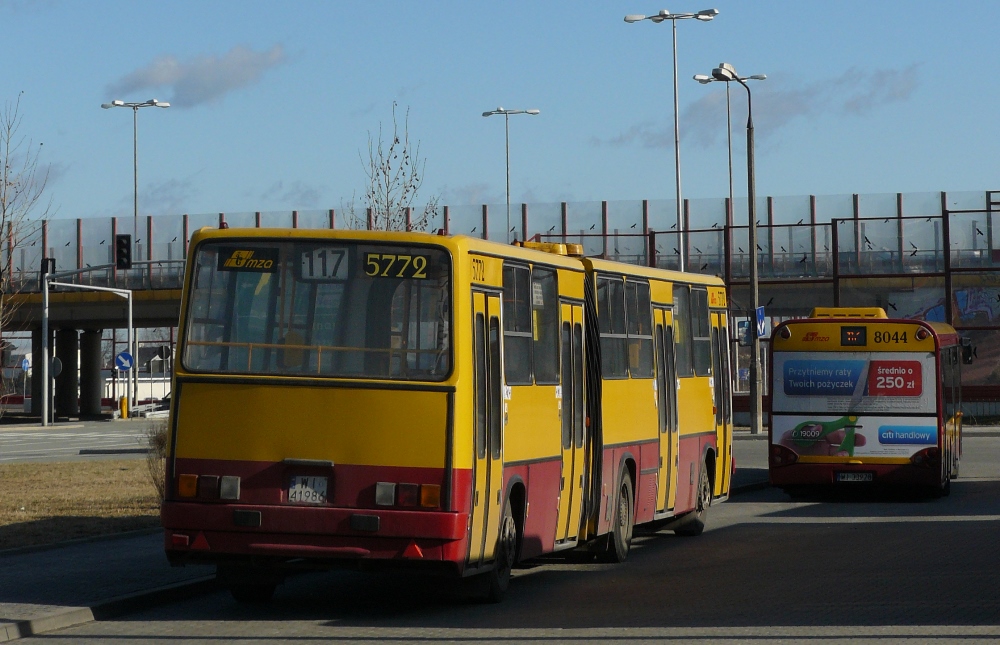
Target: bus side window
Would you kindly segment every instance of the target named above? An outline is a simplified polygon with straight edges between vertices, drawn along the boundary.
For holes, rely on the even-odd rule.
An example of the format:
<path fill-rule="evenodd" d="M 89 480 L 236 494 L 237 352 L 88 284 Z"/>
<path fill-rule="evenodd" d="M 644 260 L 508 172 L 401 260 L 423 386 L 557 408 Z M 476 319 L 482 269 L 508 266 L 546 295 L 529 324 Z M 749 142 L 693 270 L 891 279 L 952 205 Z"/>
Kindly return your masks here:
<path fill-rule="evenodd" d="M 531 277 L 532 288 L 531 297 L 531 306 L 533 337 L 533 370 L 535 383 L 552 385 L 560 383 L 559 364 L 559 307 L 557 293 L 557 276 L 554 270 L 537 267 L 532 268 Z"/>
<path fill-rule="evenodd" d="M 628 336 L 628 357 L 630 374 L 634 378 L 653 378 L 653 355 L 651 321 L 650 287 L 648 283 L 641 283 L 629 281 L 626 284 L 626 305 Z"/>
<path fill-rule="evenodd" d="M 602 371 L 603 378 L 628 378 L 627 345 L 624 293 L 624 282 L 619 278 L 599 278 L 597 289 L 598 310 Z"/>
<path fill-rule="evenodd" d="M 697 376 L 712 376 L 712 350 L 711 323 L 709 314 L 707 289 L 691 289 L 692 298 L 691 307 L 691 325 L 694 359 L 694 371 Z"/>
<path fill-rule="evenodd" d="M 692 357 L 693 345 L 691 334 L 690 308 L 690 291 L 688 286 L 675 284 L 673 288 L 675 340 L 676 364 L 676 376 L 681 377 L 689 377 L 694 375 L 693 361 Z"/>
<path fill-rule="evenodd" d="M 507 384 L 531 384 L 532 380 L 531 368 L 532 362 L 532 321 L 530 276 L 528 267 L 504 265 L 503 270 L 503 324 L 504 346 L 504 374 Z"/>

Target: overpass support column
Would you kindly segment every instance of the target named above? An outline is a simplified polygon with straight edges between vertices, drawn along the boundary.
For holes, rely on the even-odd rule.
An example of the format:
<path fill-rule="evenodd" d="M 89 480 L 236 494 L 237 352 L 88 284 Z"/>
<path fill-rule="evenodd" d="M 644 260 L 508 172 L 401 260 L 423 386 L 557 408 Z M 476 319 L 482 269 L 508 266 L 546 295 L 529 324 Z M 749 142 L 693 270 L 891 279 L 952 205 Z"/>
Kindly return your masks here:
<path fill-rule="evenodd" d="M 102 330 L 84 330 L 80 336 L 80 381 L 79 386 L 80 412 L 81 416 L 99 416 L 102 412 L 101 402 L 103 391 L 103 381 L 101 377 L 101 348 Z"/>
<path fill-rule="evenodd" d="M 56 354 L 62 363 L 62 371 L 56 379 L 55 391 L 56 395 L 55 409 L 58 416 L 79 416 L 78 391 L 79 382 L 78 367 L 79 336 L 76 329 L 57 329 L 56 336 Z"/>
<path fill-rule="evenodd" d="M 32 330 L 31 341 L 32 353 L 31 364 L 32 368 L 31 377 L 31 414 L 41 416 L 41 391 L 42 385 L 41 378 L 42 372 L 41 368 L 42 362 L 42 332 L 40 328 Z M 50 327 L 50 347 L 51 349 L 52 331 Z"/>

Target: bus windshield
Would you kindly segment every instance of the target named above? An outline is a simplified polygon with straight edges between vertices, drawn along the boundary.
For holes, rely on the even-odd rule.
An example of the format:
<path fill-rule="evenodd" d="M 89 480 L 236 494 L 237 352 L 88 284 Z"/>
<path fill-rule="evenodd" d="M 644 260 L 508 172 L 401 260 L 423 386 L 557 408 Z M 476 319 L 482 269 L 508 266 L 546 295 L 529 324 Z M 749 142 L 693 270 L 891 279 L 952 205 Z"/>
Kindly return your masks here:
<path fill-rule="evenodd" d="M 370 244 L 357 241 L 281 241 L 256 238 L 243 241 L 207 242 L 197 246 L 192 273 L 182 359 L 185 369 L 197 372 L 443 381 L 450 371 L 450 256 L 443 249 L 412 245 Z"/>

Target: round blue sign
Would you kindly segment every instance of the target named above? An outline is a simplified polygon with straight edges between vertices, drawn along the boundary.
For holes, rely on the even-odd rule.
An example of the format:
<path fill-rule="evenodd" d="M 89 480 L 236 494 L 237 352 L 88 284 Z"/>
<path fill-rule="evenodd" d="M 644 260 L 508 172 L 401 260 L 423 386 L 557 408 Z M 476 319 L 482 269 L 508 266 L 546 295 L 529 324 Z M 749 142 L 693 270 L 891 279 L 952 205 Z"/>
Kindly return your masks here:
<path fill-rule="evenodd" d="M 123 371 L 128 371 L 134 366 L 134 360 L 131 354 L 126 351 L 121 351 L 115 358 L 115 365 L 118 370 Z"/>

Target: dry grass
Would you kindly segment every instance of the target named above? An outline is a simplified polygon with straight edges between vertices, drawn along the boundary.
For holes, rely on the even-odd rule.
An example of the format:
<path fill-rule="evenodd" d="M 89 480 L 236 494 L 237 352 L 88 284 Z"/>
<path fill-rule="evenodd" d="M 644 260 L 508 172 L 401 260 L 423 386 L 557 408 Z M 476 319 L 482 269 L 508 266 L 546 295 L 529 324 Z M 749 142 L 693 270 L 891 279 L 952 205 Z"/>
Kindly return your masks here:
<path fill-rule="evenodd" d="M 78 538 L 158 526 L 159 522 L 159 495 L 151 480 L 149 466 L 145 460 L 104 460 L 0 465 L 0 549 L 44 544 Z"/>

